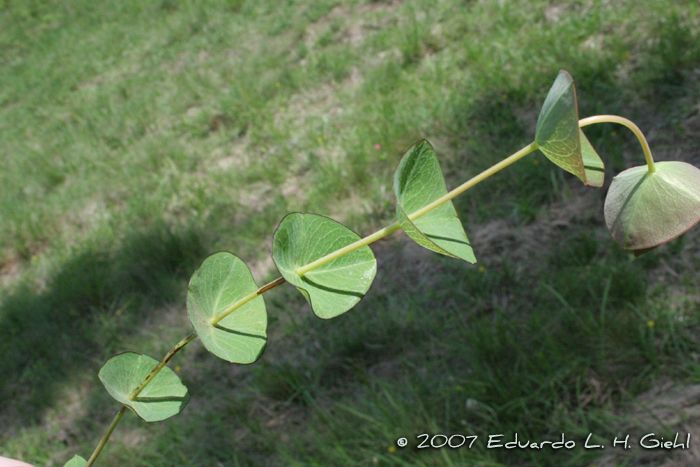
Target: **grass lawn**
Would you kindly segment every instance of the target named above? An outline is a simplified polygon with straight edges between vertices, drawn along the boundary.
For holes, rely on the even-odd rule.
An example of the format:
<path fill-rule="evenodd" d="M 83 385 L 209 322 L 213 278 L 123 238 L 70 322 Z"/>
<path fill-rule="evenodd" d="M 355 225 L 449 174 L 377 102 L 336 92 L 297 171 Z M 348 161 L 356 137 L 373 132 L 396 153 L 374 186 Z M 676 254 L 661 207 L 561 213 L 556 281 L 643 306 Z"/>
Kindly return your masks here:
<path fill-rule="evenodd" d="M 700 167 L 700 3 L 669 0 L 628 1 L 472 0 L 383 1 L 351 0 L 179 0 L 99 2 L 80 0 L 0 0 L 0 450 L 0 454 L 42 466 L 61 466 L 76 453 L 87 459 L 120 406 L 104 390 L 96 374 L 110 356 L 129 350 L 159 358 L 191 330 L 184 305 L 189 277 L 209 254 L 228 250 L 247 262 L 260 285 L 277 277 L 270 255 L 273 230 L 287 212 L 308 211 L 332 217 L 363 236 L 395 221 L 392 174 L 402 154 L 416 141 L 426 137 L 436 149 L 450 189 L 532 142 L 540 107 L 560 68 L 569 71 L 577 83 L 580 117 L 614 113 L 634 120 L 647 135 L 656 160 L 682 160 Z M 427 252 L 398 232 L 372 246 L 378 261 L 377 280 L 356 308 L 331 321 L 315 319 L 303 297 L 287 284 L 266 294 L 269 341 L 261 360 L 249 366 L 231 365 L 209 354 L 196 340 L 170 363 L 189 389 L 192 400 L 180 416 L 149 425 L 128 412 L 95 465 L 109 466 L 530 466 L 699 465 L 700 451 L 693 449 L 645 450 L 637 442 L 644 433 L 700 435 L 700 424 L 688 414 L 700 413 L 700 237 L 696 229 L 636 260 L 609 237 L 603 215 L 604 196 L 614 174 L 645 162 L 635 137 L 622 127 L 608 124 L 586 127 L 587 136 L 607 165 L 604 189 L 584 187 L 537 152 L 454 200 L 479 263 L 472 265 Z M 574 449 L 489 449 L 488 435 L 503 434 L 506 443 L 517 434 L 520 442 L 568 439 L 576 442 Z M 418 449 L 421 433 L 479 436 L 471 448 Z M 631 449 L 613 448 L 612 441 L 630 434 Z M 583 448 L 590 432 L 589 444 L 606 444 L 606 450 Z M 396 447 L 399 437 L 408 437 L 409 447 Z"/>

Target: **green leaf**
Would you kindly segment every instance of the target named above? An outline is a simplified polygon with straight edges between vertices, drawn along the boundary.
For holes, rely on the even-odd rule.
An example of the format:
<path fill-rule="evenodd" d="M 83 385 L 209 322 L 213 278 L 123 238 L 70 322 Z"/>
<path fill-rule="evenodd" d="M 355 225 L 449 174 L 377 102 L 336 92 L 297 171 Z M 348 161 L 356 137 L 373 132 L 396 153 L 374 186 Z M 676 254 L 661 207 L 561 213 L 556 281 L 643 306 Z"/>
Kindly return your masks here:
<path fill-rule="evenodd" d="M 545 101 L 537 122 L 535 141 L 547 158 L 560 167 L 576 176 L 588 185 L 582 157 L 575 86 L 572 78 L 566 71 L 560 71 Z"/>
<path fill-rule="evenodd" d="M 244 262 L 230 253 L 222 252 L 208 257 L 193 275 L 190 281 L 187 298 L 188 316 L 205 348 L 220 358 L 235 363 L 248 364 L 256 361 L 263 353 L 267 340 L 266 330 L 267 322 L 266 308 L 262 296 L 258 296 L 234 311 L 215 325 L 210 324 L 211 319 L 229 308 L 242 298 L 259 290 L 250 271 Z"/>
<path fill-rule="evenodd" d="M 131 352 L 125 352 L 111 358 L 104 364 L 99 373 L 99 378 L 111 396 L 120 403 L 127 406 L 146 422 L 160 421 L 175 415 L 184 409 L 189 399 L 189 393 L 176 374 L 166 365 L 140 393 L 132 402 L 129 396 L 160 362 L 148 356 Z"/>
<path fill-rule="evenodd" d="M 603 186 L 605 172 L 603 162 L 581 129 L 579 129 L 582 156 L 586 178 L 586 184 L 590 186 L 599 187 Z"/>
<path fill-rule="evenodd" d="M 376 260 L 370 248 L 365 246 L 331 261 L 299 277 L 295 270 L 359 240 L 359 236 L 338 222 L 323 216 L 307 213 L 293 213 L 286 216 L 280 223 L 275 233 L 273 243 L 273 258 L 283 277 L 303 294 L 318 317 L 325 319 L 333 318 L 349 310 L 362 298 L 369 288 L 376 274 Z"/>
<path fill-rule="evenodd" d="M 76 455 L 63 466 L 65 467 L 84 467 L 87 463 L 87 461 L 83 458 L 80 456 Z"/>
<path fill-rule="evenodd" d="M 397 216 L 399 224 L 409 237 L 427 249 L 472 263 L 476 262 L 474 254 L 451 200 L 446 202 L 415 220 L 411 221 L 408 216 L 448 193 L 437 157 L 431 145 L 424 139 L 414 144 L 402 158 L 394 174 L 394 191 L 397 201 Z"/>
<path fill-rule="evenodd" d="M 605 217 L 608 228 L 617 242 L 625 249 L 646 250 L 674 239 L 689 229 L 700 220 L 700 169 L 686 163 L 675 162 L 660 162 L 655 164 L 655 172 L 650 173 L 647 166 L 636 167 L 624 171 L 614 178 L 605 201 Z"/>

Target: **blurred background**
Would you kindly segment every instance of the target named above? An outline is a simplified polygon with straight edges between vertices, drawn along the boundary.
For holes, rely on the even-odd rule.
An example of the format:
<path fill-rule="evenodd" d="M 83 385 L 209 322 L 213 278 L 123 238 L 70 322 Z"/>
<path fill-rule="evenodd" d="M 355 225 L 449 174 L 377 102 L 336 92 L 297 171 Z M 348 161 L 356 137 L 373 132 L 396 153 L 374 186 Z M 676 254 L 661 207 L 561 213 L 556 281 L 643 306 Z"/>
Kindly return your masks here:
<path fill-rule="evenodd" d="M 694 0 L 527 0 L 451 0 L 395 1 L 341 0 L 158 0 L 154 1 L 0 0 L 0 454 L 42 466 L 61 466 L 76 453 L 87 459 L 119 407 L 102 388 L 96 373 L 108 357 L 128 349 L 158 358 L 191 330 L 184 307 L 188 278 L 209 254 L 228 250 L 246 261 L 260 285 L 278 276 L 270 257 L 273 229 L 288 211 L 308 211 L 330 216 L 364 236 L 394 221 L 392 174 L 402 154 L 418 139 L 427 138 L 436 149 L 449 187 L 454 187 L 531 142 L 541 105 L 560 68 L 569 71 L 577 84 L 580 117 L 614 113 L 634 120 L 647 135 L 656 160 L 682 160 L 700 167 L 700 4 Z M 287 285 L 265 295 L 270 320 L 268 348 L 258 363 L 244 367 L 219 360 L 194 341 L 171 361 L 192 395 L 182 415 L 150 425 L 128 412 L 97 463 L 106 466 L 530 466 L 699 465 L 699 447 L 644 451 L 636 442 L 642 434 L 699 433 L 700 395 L 700 246 L 697 229 L 637 259 L 616 245 L 606 230 L 602 206 L 612 176 L 645 160 L 633 133 L 618 125 L 587 126 L 586 134 L 607 165 L 604 188 L 584 187 L 537 152 L 454 200 L 479 262 L 471 265 L 420 249 L 399 232 L 372 246 L 378 260 L 377 280 L 356 308 L 329 322 L 315 318 L 302 296 Z M 531 441 L 573 439 L 575 449 L 486 449 L 487 436 L 501 433 Z M 415 449 L 419 433 L 479 435 L 472 449 Z M 631 449 L 611 449 L 612 439 L 630 433 Z M 589 433 L 594 444 L 607 444 L 608 450 L 582 448 Z M 401 436 L 409 437 L 409 448 L 395 447 Z"/>

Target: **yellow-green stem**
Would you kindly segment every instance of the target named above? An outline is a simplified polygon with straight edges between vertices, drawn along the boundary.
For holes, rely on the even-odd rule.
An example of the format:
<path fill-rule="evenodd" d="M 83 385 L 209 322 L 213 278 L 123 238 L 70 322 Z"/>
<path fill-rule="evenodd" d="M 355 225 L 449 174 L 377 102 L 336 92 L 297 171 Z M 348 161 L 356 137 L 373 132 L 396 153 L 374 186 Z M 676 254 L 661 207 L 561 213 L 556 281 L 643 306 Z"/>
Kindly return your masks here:
<path fill-rule="evenodd" d="M 492 175 L 534 151 L 538 149 L 538 145 L 533 142 L 504 160 L 481 173 L 448 193 L 408 216 L 411 221 L 415 220 L 455 197 Z M 398 221 L 389 226 L 341 249 L 331 253 L 313 262 L 298 268 L 294 271 L 300 276 L 303 276 L 310 271 L 335 259 L 372 243 L 400 229 Z"/>
<path fill-rule="evenodd" d="M 362 247 L 370 244 L 402 228 L 397 221 L 390 225 L 364 238 L 331 253 L 321 258 L 295 270 L 298 275 L 302 276 L 308 272 L 333 260 L 358 249 Z"/>
<path fill-rule="evenodd" d="M 120 421 L 124 414 L 127 408 L 126 406 L 122 406 L 122 407 L 113 420 L 107 431 L 105 433 L 91 456 L 86 463 L 86 467 L 91 467 L 102 450 L 107 442 L 112 433 Z"/>
<path fill-rule="evenodd" d="M 408 216 L 411 221 L 415 220 L 457 196 L 487 178 L 524 157 L 539 148 L 535 141 L 499 163 L 488 169 L 441 197 Z M 299 277 L 333 260 L 374 242 L 400 229 L 398 221 L 360 240 L 295 270 Z M 607 122 L 618 123 L 628 127 L 637 137 L 643 149 L 650 172 L 655 172 L 654 163 L 649 146 L 643 134 L 636 124 L 623 117 L 607 115 L 584 118 L 579 121 L 579 127 L 583 127 L 591 124 Z M 164 358 L 129 396 L 129 400 L 134 400 L 145 387 L 178 351 L 197 337 L 196 333 L 192 333 L 172 348 Z M 210 320 L 211 325 L 215 325 L 231 313 L 245 304 L 269 290 L 285 282 L 285 278 L 279 278 L 242 298 Z M 116 416 L 85 466 L 91 467 L 124 414 L 127 407 L 123 406 Z"/>
<path fill-rule="evenodd" d="M 538 145 L 534 142 L 488 169 L 436 200 L 408 216 L 411 221 L 415 220 L 457 196 L 480 182 L 538 149 Z M 339 257 L 372 243 L 402 228 L 398 221 L 354 243 L 295 270 L 301 276 L 310 271 Z M 193 332 L 174 346 L 162 360 L 128 397 L 134 401 L 139 394 L 178 351 L 198 336 Z M 225 310 L 210 320 L 211 325 L 215 325 L 238 308 L 271 289 L 287 281 L 283 278 L 279 278 L 240 299 Z M 123 406 L 116 416 L 87 463 L 86 467 L 91 467 L 124 414 L 127 407 Z M 585 124 L 596 123 L 595 120 Z"/>
<path fill-rule="evenodd" d="M 171 349 L 161 361 L 149 374 L 129 396 L 129 400 L 134 401 L 139 394 L 153 379 L 175 354 L 186 345 L 197 337 L 197 334 L 194 332 L 183 339 Z"/>
<path fill-rule="evenodd" d="M 422 216 L 462 193 L 487 178 L 531 153 L 539 148 L 538 143 L 533 142 L 497 164 L 479 174 L 448 193 L 408 216 L 408 218 L 412 221 Z"/>
<path fill-rule="evenodd" d="M 637 137 L 642 147 L 646 160 L 649 172 L 651 173 L 655 172 L 655 167 L 649 145 L 644 135 L 636 124 L 626 118 L 612 115 L 601 115 L 589 117 L 579 120 L 579 127 L 583 127 L 591 124 L 608 122 L 622 124 L 631 130 Z"/>
<path fill-rule="evenodd" d="M 408 216 L 411 221 L 415 220 L 467 190 L 492 175 L 503 169 L 536 150 L 539 146 L 533 142 L 497 164 L 479 174 L 450 192 Z M 296 273 L 301 276 L 316 268 L 344 255 L 370 244 L 396 231 L 401 229 L 398 221 L 364 238 L 333 252 L 306 265 L 296 269 Z M 284 278 L 280 278 L 243 297 L 228 308 L 211 319 L 210 324 L 215 325 L 234 311 L 263 293 L 285 282 Z"/>
<path fill-rule="evenodd" d="M 228 308 L 211 319 L 209 323 L 213 326 L 217 325 L 220 321 L 237 309 L 271 289 L 287 281 L 280 277 L 255 291 L 245 296 L 234 303 Z"/>

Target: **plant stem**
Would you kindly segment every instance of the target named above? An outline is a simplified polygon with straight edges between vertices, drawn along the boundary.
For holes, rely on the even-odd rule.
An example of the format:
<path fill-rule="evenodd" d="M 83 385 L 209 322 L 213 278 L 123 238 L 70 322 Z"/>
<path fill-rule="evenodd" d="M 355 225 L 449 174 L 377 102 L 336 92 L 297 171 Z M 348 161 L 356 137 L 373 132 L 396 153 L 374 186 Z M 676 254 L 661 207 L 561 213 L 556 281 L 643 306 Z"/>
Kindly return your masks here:
<path fill-rule="evenodd" d="M 295 270 L 295 271 L 299 276 L 303 276 L 310 271 L 331 261 L 342 256 L 374 242 L 396 231 L 401 229 L 399 222 L 397 221 L 392 224 L 364 238 L 331 253 Z"/>
<path fill-rule="evenodd" d="M 622 124 L 631 130 L 637 137 L 643 149 L 650 174 L 651 173 L 655 172 L 655 167 L 649 145 L 644 135 L 636 124 L 629 120 L 623 117 L 611 115 L 601 115 L 589 117 L 579 120 L 579 127 L 583 127 L 591 124 L 608 122 Z"/>
<path fill-rule="evenodd" d="M 186 345 L 197 337 L 196 331 L 191 333 L 191 334 L 184 338 L 169 351 L 161 361 L 137 387 L 129 396 L 129 400 L 134 401 L 138 395 L 153 379 L 174 355 Z"/>
<path fill-rule="evenodd" d="M 412 222 L 472 187 L 492 175 L 534 151 L 539 148 L 537 144 L 533 142 L 502 161 L 481 173 L 448 193 L 408 216 Z M 294 271 L 300 276 L 303 276 L 310 271 L 348 253 L 370 244 L 388 235 L 401 228 L 398 221 L 388 226 L 373 234 L 325 256 L 313 262 L 298 268 Z"/>
<path fill-rule="evenodd" d="M 228 308 L 211 319 L 210 318 L 210 323 L 213 327 L 234 311 L 250 301 L 271 289 L 287 281 L 284 278 L 280 277 L 255 291 L 238 300 Z"/>
<path fill-rule="evenodd" d="M 502 161 L 481 173 L 448 193 L 408 216 L 411 221 L 415 220 L 457 196 L 487 178 L 536 150 L 539 146 L 533 142 Z M 402 228 L 398 221 L 362 239 L 302 267 L 297 269 L 296 273 L 302 276 L 306 273 L 337 258 L 370 244 Z M 139 393 L 144 389 L 175 354 L 182 348 L 198 336 L 193 332 L 173 347 L 160 362 L 129 396 L 129 400 L 135 400 Z M 240 299 L 228 308 L 211 319 L 210 324 L 215 325 L 242 306 L 266 292 L 287 281 L 281 277 Z M 126 410 L 126 406 L 123 406 L 98 445 L 86 467 L 90 467 L 102 449 Z"/>
<path fill-rule="evenodd" d="M 485 179 L 503 169 L 536 150 L 539 146 L 533 142 L 497 164 L 488 169 L 436 200 L 408 216 L 411 221 L 415 220 L 457 196 Z M 397 220 L 392 224 L 370 235 L 299 268 L 295 271 L 298 275 L 302 276 L 312 270 L 344 255 L 370 244 L 402 228 Z M 228 308 L 211 319 L 210 324 L 215 325 L 234 311 L 263 293 L 285 282 L 285 278 L 279 278 L 238 300 Z"/>
<path fill-rule="evenodd" d="M 122 406 L 122 407 L 116 415 L 108 429 L 105 433 L 89 459 L 86 464 L 86 467 L 91 467 L 107 442 L 112 433 L 123 416 L 127 408 L 126 406 Z"/>
<path fill-rule="evenodd" d="M 492 175 L 534 151 L 539 147 L 533 142 L 501 162 L 484 171 L 445 195 L 408 216 L 411 221 L 415 220 L 443 204 Z M 398 221 L 354 243 L 323 257 L 296 270 L 297 274 L 301 276 L 310 271 L 339 257 L 372 243 L 402 228 Z M 129 400 L 135 400 L 139 393 L 144 389 L 175 354 L 182 348 L 198 336 L 194 331 L 173 347 L 160 362 L 129 396 Z M 228 308 L 211 319 L 210 323 L 214 326 L 237 309 L 271 289 L 287 281 L 281 277 L 240 299 Z M 105 434 L 88 462 L 87 467 L 90 467 L 105 444 L 126 410 L 124 405 Z"/>
<path fill-rule="evenodd" d="M 494 174 L 505 168 L 539 148 L 535 141 L 499 163 L 484 171 L 448 193 L 409 215 L 408 218 L 413 221 L 428 213 Z M 303 276 L 310 271 L 353 251 L 370 244 L 402 228 L 397 220 L 392 224 L 362 239 L 299 268 L 295 271 L 299 276 Z M 579 127 L 606 122 L 619 123 L 629 128 L 637 137 L 643 149 L 648 167 L 650 172 L 655 172 L 654 163 L 648 143 L 638 126 L 626 118 L 610 115 L 600 115 L 579 120 Z M 133 401 L 177 352 L 196 338 L 197 334 L 193 332 L 173 347 L 159 363 L 128 397 Z M 266 292 L 286 282 L 284 278 L 280 277 L 237 301 L 228 308 L 211 319 L 210 324 L 215 325 L 242 306 Z M 85 466 L 91 467 L 126 411 L 127 406 L 122 406 Z"/>
<path fill-rule="evenodd" d="M 533 142 L 497 164 L 479 174 L 453 190 L 429 204 L 408 216 L 408 218 L 412 221 L 422 216 L 462 193 L 480 182 L 517 161 L 538 149 L 537 143 Z"/>

